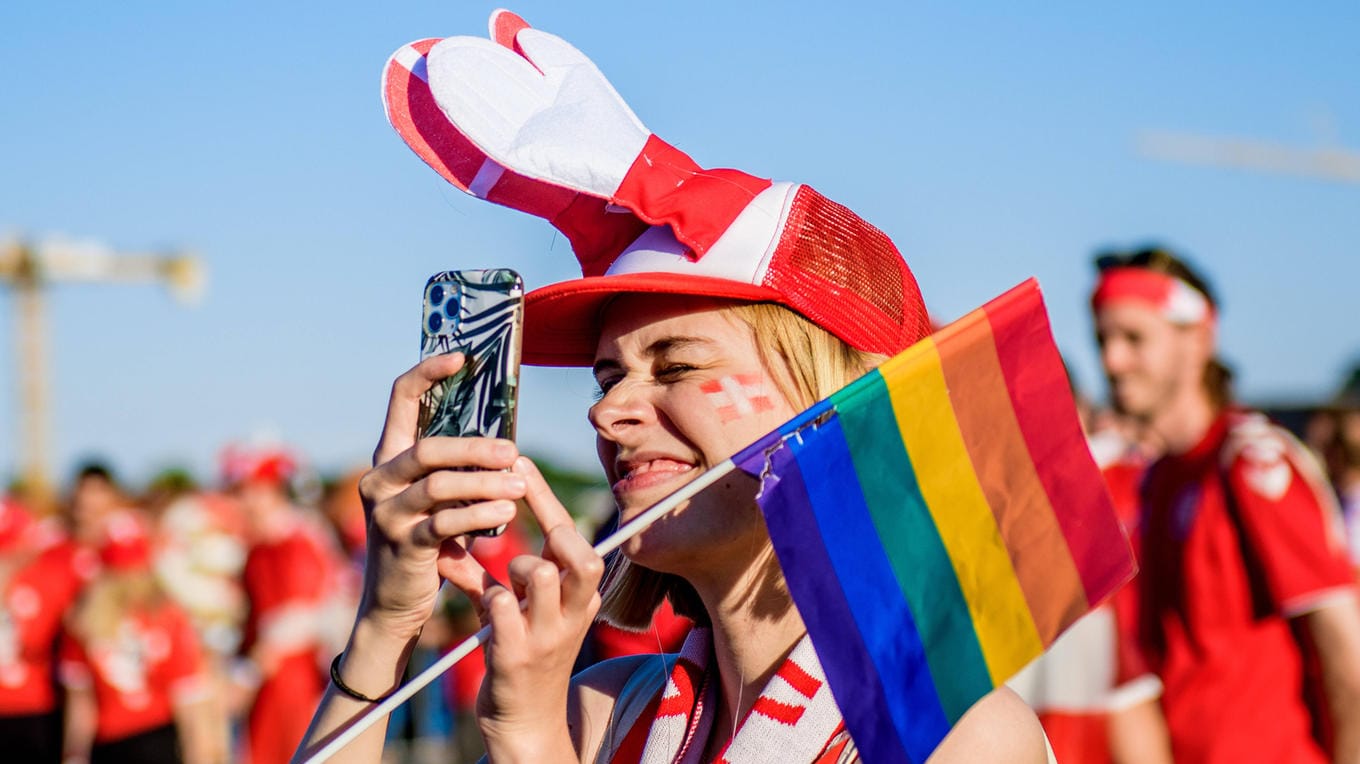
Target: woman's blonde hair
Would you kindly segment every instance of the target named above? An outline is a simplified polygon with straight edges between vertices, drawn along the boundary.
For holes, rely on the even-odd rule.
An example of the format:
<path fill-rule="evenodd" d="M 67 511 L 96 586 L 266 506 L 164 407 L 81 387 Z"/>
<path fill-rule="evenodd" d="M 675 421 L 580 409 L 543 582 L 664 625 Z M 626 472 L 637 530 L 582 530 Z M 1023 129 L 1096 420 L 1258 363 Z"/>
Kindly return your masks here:
<path fill-rule="evenodd" d="M 135 570 L 105 572 L 87 586 L 70 615 L 73 634 L 85 643 L 115 638 L 121 622 L 133 613 L 152 611 L 164 605 L 168 600 L 151 569 L 133 569 Z"/>
<path fill-rule="evenodd" d="M 722 314 L 750 326 L 763 367 L 769 372 L 780 392 L 797 409 L 805 408 L 828 396 L 885 360 L 885 356 L 858 350 L 792 310 L 773 303 L 743 303 L 724 308 Z M 669 599 L 675 612 L 700 624 L 709 623 L 707 612 L 694 589 L 682 577 L 652 570 L 636 564 L 616 552 L 603 585 L 603 602 L 599 617 L 620 628 L 638 631 L 648 629 L 654 612 L 664 599 Z"/>

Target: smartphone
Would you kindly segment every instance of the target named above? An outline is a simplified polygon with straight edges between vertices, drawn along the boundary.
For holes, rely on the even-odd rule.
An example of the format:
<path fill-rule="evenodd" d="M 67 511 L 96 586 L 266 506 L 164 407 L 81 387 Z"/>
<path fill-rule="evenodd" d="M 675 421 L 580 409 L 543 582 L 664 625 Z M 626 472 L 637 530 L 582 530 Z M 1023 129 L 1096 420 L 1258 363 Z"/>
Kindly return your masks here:
<path fill-rule="evenodd" d="M 417 437 L 441 436 L 514 438 L 518 402 L 520 351 L 523 316 L 523 282 L 518 273 L 508 269 L 448 271 L 432 275 L 425 285 L 422 312 L 421 358 L 460 351 L 466 358 L 464 366 L 457 373 L 431 388 L 421 399 Z M 477 535 L 497 535 L 503 528 L 480 531 Z"/>

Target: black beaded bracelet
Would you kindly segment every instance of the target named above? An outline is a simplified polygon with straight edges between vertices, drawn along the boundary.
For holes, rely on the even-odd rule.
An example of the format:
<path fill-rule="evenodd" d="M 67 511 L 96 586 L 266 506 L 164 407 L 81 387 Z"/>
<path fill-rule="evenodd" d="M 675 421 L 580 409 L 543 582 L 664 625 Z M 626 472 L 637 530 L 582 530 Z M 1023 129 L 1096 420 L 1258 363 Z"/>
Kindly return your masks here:
<path fill-rule="evenodd" d="M 367 696 L 351 688 L 344 683 L 339 674 L 339 663 L 344 654 L 343 651 L 335 656 L 330 666 L 330 677 L 332 684 L 346 696 L 359 701 L 369 703 L 379 703 L 390 697 L 395 691 L 389 692 L 377 698 Z"/>

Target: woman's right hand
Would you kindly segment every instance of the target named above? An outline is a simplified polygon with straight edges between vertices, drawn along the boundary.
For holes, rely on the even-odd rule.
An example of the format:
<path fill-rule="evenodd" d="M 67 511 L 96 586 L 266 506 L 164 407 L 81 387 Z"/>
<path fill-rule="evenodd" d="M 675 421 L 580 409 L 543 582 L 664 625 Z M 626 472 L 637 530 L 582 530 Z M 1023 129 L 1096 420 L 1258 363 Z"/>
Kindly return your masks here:
<path fill-rule="evenodd" d="M 514 442 L 499 439 L 434 437 L 416 440 L 419 400 L 433 385 L 457 372 L 464 362 L 461 353 L 428 358 L 395 380 L 382 436 L 374 455 L 374 468 L 362 477 L 359 488 L 365 511 L 368 533 L 364 591 L 358 615 L 381 626 L 390 637 L 413 638 L 431 615 L 442 576 L 479 604 L 490 581 L 482 567 L 467 552 L 462 537 L 471 531 L 501 526 L 514 518 L 516 501 L 526 494 L 525 478 L 508 470 L 519 456 Z"/>

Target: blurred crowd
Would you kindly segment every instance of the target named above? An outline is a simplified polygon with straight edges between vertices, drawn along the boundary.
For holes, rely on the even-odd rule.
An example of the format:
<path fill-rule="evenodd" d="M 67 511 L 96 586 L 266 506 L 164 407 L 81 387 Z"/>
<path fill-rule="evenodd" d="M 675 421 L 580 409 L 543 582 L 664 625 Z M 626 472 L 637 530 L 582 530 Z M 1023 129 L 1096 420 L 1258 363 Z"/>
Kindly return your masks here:
<path fill-rule="evenodd" d="M 326 684 L 332 657 L 342 650 L 352 622 L 363 570 L 365 520 L 357 486 L 361 470 L 322 482 L 285 449 L 228 447 L 222 455 L 220 482 L 200 488 L 185 473 L 166 473 L 138 492 L 123 486 L 107 463 L 86 462 L 48 506 L 17 488 L 0 498 L 0 746 L 4 760 L 30 762 L 159 762 L 271 764 L 290 760 Z M 388 762 L 471 762 L 481 755 L 480 737 L 470 719 L 484 668 L 479 653 L 464 660 L 395 713 L 389 725 Z M 459 594 L 445 597 L 423 632 L 410 668 L 412 676 L 479 628 L 475 612 Z M 636 635 L 604 627 L 582 655 L 583 663 L 625 653 L 674 648 L 688 624 L 662 615 L 660 632 Z M 471 552 L 502 581 L 510 558 L 538 548 L 532 524 L 514 523 L 500 536 L 477 539 Z M 606 502 L 583 478 L 562 473 L 563 492 L 594 511 L 582 513 L 583 532 L 590 533 Z"/>

